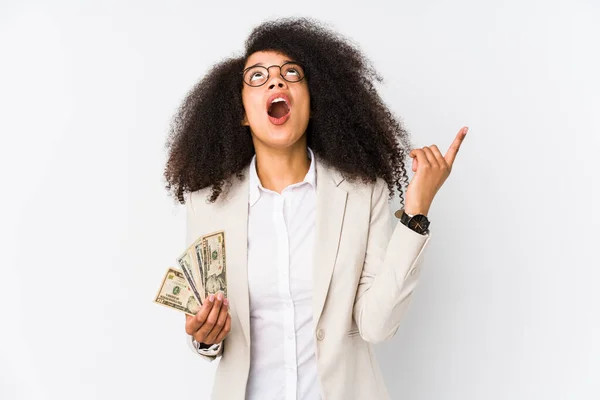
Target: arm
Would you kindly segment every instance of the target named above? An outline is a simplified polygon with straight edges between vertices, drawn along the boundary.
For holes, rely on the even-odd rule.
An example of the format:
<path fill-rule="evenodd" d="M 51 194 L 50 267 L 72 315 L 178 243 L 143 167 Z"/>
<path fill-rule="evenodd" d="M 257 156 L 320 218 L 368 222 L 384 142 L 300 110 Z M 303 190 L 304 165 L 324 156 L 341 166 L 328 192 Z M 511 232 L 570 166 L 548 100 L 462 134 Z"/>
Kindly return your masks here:
<path fill-rule="evenodd" d="M 187 343 L 194 353 L 199 355 L 208 361 L 211 362 L 221 355 L 224 347 L 222 339 L 219 343 L 211 344 L 206 344 L 195 340 L 194 337 L 186 332 L 186 340 Z M 191 194 L 186 196 L 186 245 L 193 243 L 195 239 L 192 232 L 192 223 L 194 215 L 194 212 L 191 199 L 192 199 Z M 188 330 L 188 325 L 191 317 L 186 316 L 186 331 Z M 205 305 L 198 314 L 202 313 L 208 302 L 205 300 Z M 197 319 L 198 315 L 193 318 Z"/>
<path fill-rule="evenodd" d="M 411 230 L 398 221 L 393 229 L 387 201 L 389 192 L 383 180 L 379 178 L 374 186 L 371 201 L 371 214 L 365 259 L 353 309 L 353 316 L 362 337 L 367 341 L 375 343 L 392 337 L 397 330 L 401 319 L 406 311 L 419 276 L 423 253 L 431 235 L 421 235 Z M 415 174 L 406 191 L 406 209 L 413 214 L 421 213 L 426 214 L 436 194 L 449 175 L 460 147 L 466 135 L 468 128 L 463 126 L 459 131 L 446 154 L 443 156 L 436 145 L 411 150 L 409 155 L 413 160 L 412 169 Z"/>
<path fill-rule="evenodd" d="M 383 180 L 378 179 L 374 186 L 371 198 L 371 214 L 365 259 L 353 308 L 353 316 L 363 339 L 374 344 L 390 338 L 395 334 L 411 300 L 411 295 L 417 283 L 424 250 L 431 235 L 421 235 L 413 231 L 398 221 L 394 225 L 388 203 L 389 190 Z"/>

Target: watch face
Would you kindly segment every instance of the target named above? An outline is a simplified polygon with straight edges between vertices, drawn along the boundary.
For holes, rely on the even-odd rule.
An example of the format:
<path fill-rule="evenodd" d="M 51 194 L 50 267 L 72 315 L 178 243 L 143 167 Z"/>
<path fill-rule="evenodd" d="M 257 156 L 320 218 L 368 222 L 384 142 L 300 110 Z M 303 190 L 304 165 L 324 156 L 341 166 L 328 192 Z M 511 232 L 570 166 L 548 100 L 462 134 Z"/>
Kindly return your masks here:
<path fill-rule="evenodd" d="M 429 220 L 423 215 L 415 215 L 410 221 L 409 226 L 410 228 L 419 232 L 426 232 L 429 226 Z"/>

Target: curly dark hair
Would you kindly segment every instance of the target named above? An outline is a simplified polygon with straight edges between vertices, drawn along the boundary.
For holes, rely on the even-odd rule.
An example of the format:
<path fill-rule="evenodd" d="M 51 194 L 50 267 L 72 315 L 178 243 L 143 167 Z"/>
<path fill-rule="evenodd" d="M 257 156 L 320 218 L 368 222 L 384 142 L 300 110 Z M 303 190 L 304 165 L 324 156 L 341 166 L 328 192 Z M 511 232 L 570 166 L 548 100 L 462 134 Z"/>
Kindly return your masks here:
<path fill-rule="evenodd" d="M 240 177 L 255 153 L 249 127 L 240 125 L 244 115 L 241 91 L 243 83 L 242 72 L 249 56 L 258 51 L 276 51 L 302 63 L 306 68 L 306 78 L 310 94 L 311 116 L 306 132 L 308 145 L 319 159 L 329 166 L 334 167 L 349 181 L 374 182 L 379 176 L 386 182 L 392 198 L 396 187 L 403 207 L 404 185 L 409 183 L 404 162 L 411 146 L 408 134 L 381 99 L 374 84 L 383 80 L 368 60 L 352 42 L 318 22 L 307 18 L 285 18 L 264 23 L 253 29 L 245 43 L 245 55 L 229 58 L 215 65 L 188 93 L 173 120 L 167 143 L 169 154 L 164 175 L 167 182 L 166 188 L 183 204 L 185 193 L 213 186 L 208 201 L 215 202 L 224 189 L 231 184 L 234 176 Z"/>

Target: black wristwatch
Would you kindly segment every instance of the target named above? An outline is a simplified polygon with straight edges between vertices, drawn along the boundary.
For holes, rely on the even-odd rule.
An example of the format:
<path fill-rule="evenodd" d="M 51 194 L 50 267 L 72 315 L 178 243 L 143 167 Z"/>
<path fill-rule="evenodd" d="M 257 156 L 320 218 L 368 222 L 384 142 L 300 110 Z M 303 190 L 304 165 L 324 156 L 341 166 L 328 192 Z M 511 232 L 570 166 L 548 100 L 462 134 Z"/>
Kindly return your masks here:
<path fill-rule="evenodd" d="M 413 215 L 406 213 L 404 209 L 396 211 L 395 216 L 400 219 L 401 223 L 417 233 L 424 235 L 429 233 L 429 228 L 430 222 L 426 216 L 422 214 Z"/>

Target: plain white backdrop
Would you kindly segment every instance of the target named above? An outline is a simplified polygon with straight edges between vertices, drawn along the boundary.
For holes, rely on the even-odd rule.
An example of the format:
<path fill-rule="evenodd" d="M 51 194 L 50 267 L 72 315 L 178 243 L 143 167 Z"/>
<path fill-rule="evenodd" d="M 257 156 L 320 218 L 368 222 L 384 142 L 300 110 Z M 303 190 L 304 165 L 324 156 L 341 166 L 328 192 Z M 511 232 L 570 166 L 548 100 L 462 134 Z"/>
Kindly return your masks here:
<path fill-rule="evenodd" d="M 408 129 L 416 146 L 436 144 L 445 150 L 463 124 L 471 127 L 450 177 L 436 197 L 430 215 L 433 237 L 411 310 L 395 338 L 375 348 L 393 399 L 415 400 L 600 399 L 600 226 L 598 189 L 600 130 L 600 62 L 598 49 L 600 9 L 598 0 L 548 1 L 371 1 L 365 3 L 310 1 L 169 1 L 38 2 L 0 1 L 0 134 L 1 208 L 0 399 L 208 399 L 216 363 L 209 364 L 192 354 L 184 343 L 184 315 L 151 303 L 165 270 L 184 247 L 184 209 L 167 196 L 162 175 L 166 156 L 164 145 L 170 121 L 184 95 L 212 64 L 241 52 L 244 40 L 254 25 L 276 16 L 311 16 L 327 23 L 359 45 L 384 77 L 381 94 Z"/>

